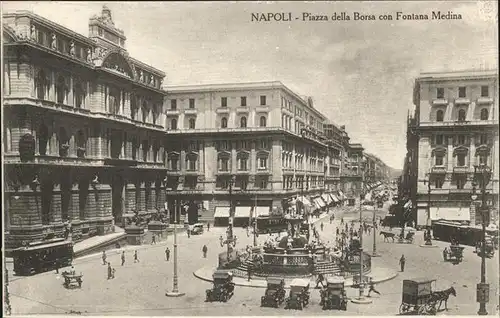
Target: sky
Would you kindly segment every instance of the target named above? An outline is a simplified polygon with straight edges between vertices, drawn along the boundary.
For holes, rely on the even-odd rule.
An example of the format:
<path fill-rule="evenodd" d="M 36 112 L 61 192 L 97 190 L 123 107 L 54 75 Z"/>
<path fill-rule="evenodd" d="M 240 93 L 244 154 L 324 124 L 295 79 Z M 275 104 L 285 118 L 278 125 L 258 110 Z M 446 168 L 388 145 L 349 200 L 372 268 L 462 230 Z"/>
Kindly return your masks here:
<path fill-rule="evenodd" d="M 313 97 L 315 107 L 337 125 L 345 125 L 352 142 L 361 142 L 366 151 L 376 155 L 393 168 L 402 169 L 406 149 L 406 119 L 409 110 L 413 110 L 412 96 L 414 80 L 422 72 L 476 69 L 498 69 L 498 20 L 497 1 L 418 1 L 386 2 L 382 1 L 350 2 L 197 2 L 2 2 L 2 11 L 28 10 L 84 35 L 88 36 L 88 19 L 95 14 L 100 14 L 103 3 L 110 7 L 115 25 L 124 31 L 127 38 L 126 47 L 131 56 L 164 71 L 166 75 L 164 86 L 199 84 L 268 81 L 280 81 L 298 94 Z M 378 18 L 382 14 L 395 16 L 398 11 L 407 14 L 426 14 L 431 18 L 432 11 L 451 12 L 462 15 L 461 20 L 401 20 L 383 21 Z M 251 13 L 265 13 L 291 12 L 294 21 L 278 22 L 251 22 Z M 334 13 L 350 15 L 350 21 L 302 21 L 303 12 L 331 17 Z M 374 21 L 354 21 L 354 12 L 376 16 Z"/>

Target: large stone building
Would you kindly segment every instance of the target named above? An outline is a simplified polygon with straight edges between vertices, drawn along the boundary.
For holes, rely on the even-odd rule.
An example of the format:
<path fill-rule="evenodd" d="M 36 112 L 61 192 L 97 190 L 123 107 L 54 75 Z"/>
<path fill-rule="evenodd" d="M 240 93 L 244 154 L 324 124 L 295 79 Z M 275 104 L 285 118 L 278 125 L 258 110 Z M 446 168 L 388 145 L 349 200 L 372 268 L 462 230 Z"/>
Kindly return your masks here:
<path fill-rule="evenodd" d="M 416 198 L 418 211 L 417 223 L 425 224 L 431 220 L 441 219 L 470 221 L 473 225 L 481 221 L 481 216 L 471 203 L 472 185 L 473 181 L 478 182 L 478 191 L 481 185 L 482 176 L 475 172 L 474 166 L 484 167 L 488 172 L 487 185 L 487 203 L 496 212 L 491 216 L 496 217 L 498 213 L 499 144 L 498 133 L 498 71 L 465 71 L 461 72 L 433 73 L 422 74 L 416 80 L 414 88 L 414 96 L 416 127 L 418 135 L 418 173 Z"/>
<path fill-rule="evenodd" d="M 282 201 L 298 194 L 320 196 L 325 190 L 325 164 L 327 156 L 323 125 L 326 119 L 314 106 L 311 98 L 304 99 L 279 82 L 263 82 L 257 83 L 183 86 L 167 88 L 165 111 L 167 118 L 166 137 L 170 140 L 167 150 L 168 197 L 172 198 L 171 203 L 181 200 L 202 201 L 208 214 L 220 218 L 228 217 L 231 199 L 236 207 L 236 217 L 248 218 L 251 206 L 258 206 L 265 213 L 282 210 Z"/>
<path fill-rule="evenodd" d="M 150 211 L 163 204 L 165 197 L 163 180 L 166 173 L 162 156 L 165 146 L 163 101 L 165 92 L 161 89 L 164 73 L 129 56 L 125 48 L 126 37 L 121 30 L 115 27 L 110 10 L 104 7 L 101 15 L 89 19 L 89 36 L 85 37 L 35 14 L 23 11 L 3 15 L 3 109 L 4 199 L 6 246 L 16 246 L 23 242 L 61 235 L 66 221 L 71 220 L 75 238 L 108 233 L 114 230 L 114 222 L 121 222 L 122 213 L 134 209 Z"/>

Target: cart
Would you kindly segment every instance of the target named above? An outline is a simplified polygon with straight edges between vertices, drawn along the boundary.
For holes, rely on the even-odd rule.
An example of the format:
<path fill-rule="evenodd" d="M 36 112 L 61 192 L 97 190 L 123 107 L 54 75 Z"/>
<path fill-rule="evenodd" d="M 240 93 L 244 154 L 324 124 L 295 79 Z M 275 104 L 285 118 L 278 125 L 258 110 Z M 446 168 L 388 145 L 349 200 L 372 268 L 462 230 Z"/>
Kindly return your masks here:
<path fill-rule="evenodd" d="M 347 308 L 347 298 L 344 285 L 344 279 L 340 277 L 328 277 L 326 280 L 326 285 L 321 291 L 321 300 L 320 304 L 323 310 L 331 309 L 346 310 Z"/>
<path fill-rule="evenodd" d="M 261 306 L 265 307 L 266 306 L 278 308 L 283 302 L 285 298 L 286 294 L 284 287 L 285 285 L 284 278 L 279 278 L 267 277 L 267 287 L 265 293 L 265 295 L 261 297 Z"/>
<path fill-rule="evenodd" d="M 407 229 L 408 232 L 407 233 L 405 237 L 401 237 L 401 235 L 398 239 L 398 243 L 403 243 L 412 244 L 414 241 L 415 231 L 412 229 Z"/>
<path fill-rule="evenodd" d="M 308 306 L 310 294 L 309 288 L 310 282 L 308 279 L 304 279 L 296 278 L 290 284 L 290 291 L 289 296 L 286 301 L 285 309 L 298 309 L 302 310 L 304 306 Z"/>
<path fill-rule="evenodd" d="M 399 314 L 417 314 L 421 315 L 430 314 L 435 314 L 437 310 L 436 307 L 436 301 L 433 300 L 432 295 L 432 283 L 436 281 L 435 279 L 423 278 L 417 278 L 419 279 L 403 280 L 402 301 L 399 310 Z"/>
<path fill-rule="evenodd" d="M 491 236 L 487 235 L 485 238 L 485 256 L 489 258 L 493 257 L 495 252 L 495 245 L 494 240 Z M 481 241 L 480 241 L 476 243 L 475 249 L 475 253 L 479 256 L 481 256 L 482 250 L 481 251 L 482 243 Z"/>
<path fill-rule="evenodd" d="M 65 271 L 61 273 L 64 279 L 64 284 L 63 284 L 65 288 L 69 288 L 72 286 L 81 288 L 81 287 L 83 280 L 82 281 L 83 274 L 77 274 L 73 271 Z"/>
<path fill-rule="evenodd" d="M 443 257 L 445 262 L 447 261 L 458 262 L 458 263 L 462 261 L 463 259 L 463 253 L 464 247 L 462 247 L 458 245 L 452 245 L 448 248 L 445 248 L 443 252 Z"/>

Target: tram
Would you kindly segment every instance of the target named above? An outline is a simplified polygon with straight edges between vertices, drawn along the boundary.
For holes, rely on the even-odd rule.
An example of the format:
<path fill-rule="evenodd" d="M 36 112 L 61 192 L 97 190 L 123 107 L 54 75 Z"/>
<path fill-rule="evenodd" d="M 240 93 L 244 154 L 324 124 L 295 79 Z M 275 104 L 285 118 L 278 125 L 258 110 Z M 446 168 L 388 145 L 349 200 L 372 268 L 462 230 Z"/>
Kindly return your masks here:
<path fill-rule="evenodd" d="M 24 276 L 47 271 L 72 265 L 71 264 L 73 259 L 73 245 L 72 241 L 61 239 L 63 238 L 59 238 L 45 241 L 33 242 L 27 245 L 13 250 L 12 254 L 14 265 L 14 271 L 16 275 Z"/>
<path fill-rule="evenodd" d="M 288 220 L 281 215 L 271 215 L 264 217 L 256 217 L 257 223 L 257 233 L 260 234 L 279 233 L 288 230 Z"/>

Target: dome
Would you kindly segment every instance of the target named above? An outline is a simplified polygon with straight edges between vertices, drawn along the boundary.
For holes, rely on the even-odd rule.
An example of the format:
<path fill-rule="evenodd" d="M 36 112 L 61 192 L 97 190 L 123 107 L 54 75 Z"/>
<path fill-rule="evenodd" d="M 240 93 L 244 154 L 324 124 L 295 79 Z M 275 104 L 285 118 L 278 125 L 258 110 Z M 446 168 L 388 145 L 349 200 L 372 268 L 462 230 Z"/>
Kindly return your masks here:
<path fill-rule="evenodd" d="M 295 248 L 303 248 L 307 243 L 307 239 L 304 237 L 301 236 L 293 238 L 292 243 L 292 247 Z M 288 236 L 284 236 L 280 241 L 278 245 L 281 248 L 286 249 L 288 245 Z"/>

